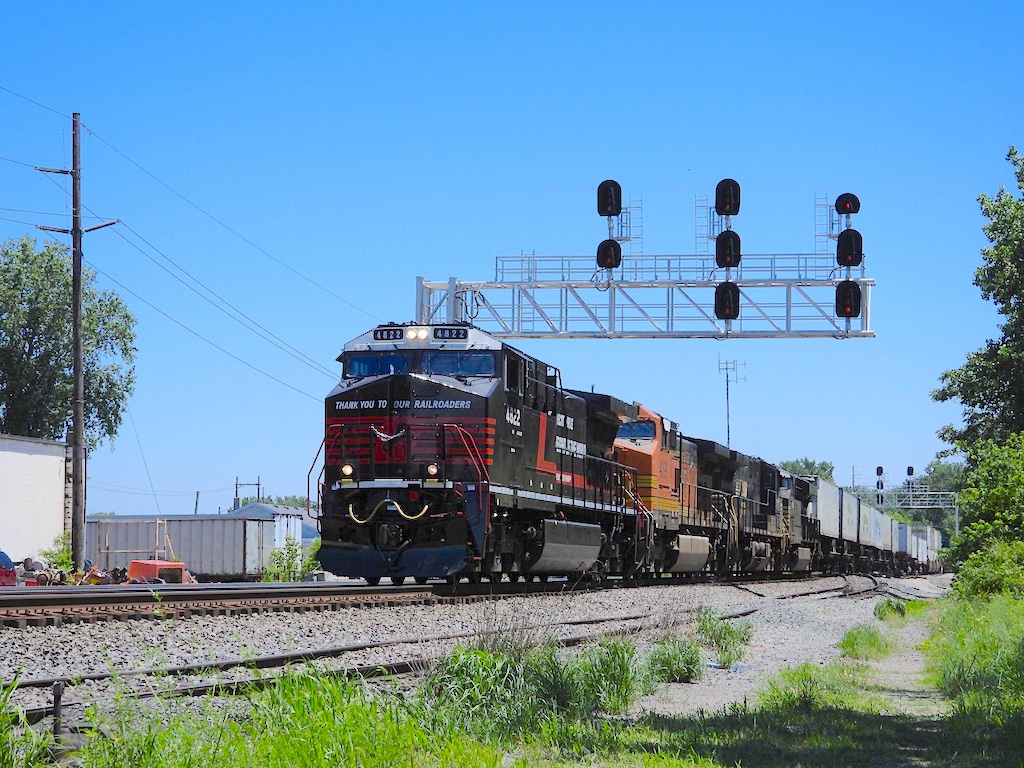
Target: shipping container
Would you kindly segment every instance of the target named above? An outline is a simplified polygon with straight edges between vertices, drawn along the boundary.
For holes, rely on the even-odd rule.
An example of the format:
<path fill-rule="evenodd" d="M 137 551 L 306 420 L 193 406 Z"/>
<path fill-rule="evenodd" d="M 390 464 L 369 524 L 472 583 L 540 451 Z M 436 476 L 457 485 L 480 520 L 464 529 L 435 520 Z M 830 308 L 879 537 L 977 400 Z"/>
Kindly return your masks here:
<path fill-rule="evenodd" d="M 825 479 L 817 477 L 811 483 L 814 493 L 810 517 L 817 519 L 820 525 L 820 535 L 834 539 L 838 539 L 840 535 L 839 500 L 839 488 Z"/>
<path fill-rule="evenodd" d="M 70 495 L 69 474 L 70 464 L 65 443 L 14 436 L 0 434 L 0 547 L 15 563 L 28 557 L 39 559 L 40 550 L 53 548 L 54 540 L 70 528 Z"/>
<path fill-rule="evenodd" d="M 873 507 L 867 507 L 870 511 L 870 545 L 880 550 L 884 549 L 884 536 L 883 525 L 885 517 L 883 513 Z M 862 501 L 862 511 L 865 506 Z"/>
<path fill-rule="evenodd" d="M 132 560 L 175 560 L 183 562 L 194 576 L 202 580 L 218 580 L 222 581 L 259 579 L 269 563 L 272 550 L 285 545 L 288 536 L 301 543 L 303 511 L 254 503 L 225 515 L 128 516 L 88 516 L 86 529 L 86 558 L 105 569 L 126 568 Z"/>
<path fill-rule="evenodd" d="M 855 543 L 859 541 L 860 532 L 859 511 L 859 500 L 852 492 L 842 491 L 841 496 L 842 513 L 841 528 L 842 539 Z"/>

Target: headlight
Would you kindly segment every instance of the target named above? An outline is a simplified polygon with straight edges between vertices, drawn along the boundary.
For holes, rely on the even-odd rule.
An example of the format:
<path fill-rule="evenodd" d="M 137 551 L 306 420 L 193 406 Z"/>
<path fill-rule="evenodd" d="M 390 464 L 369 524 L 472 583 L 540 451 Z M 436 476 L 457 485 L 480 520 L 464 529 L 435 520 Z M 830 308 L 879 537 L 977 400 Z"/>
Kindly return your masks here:
<path fill-rule="evenodd" d="M 406 338 L 411 341 L 417 340 L 422 341 L 428 339 L 430 333 L 428 328 L 422 327 L 408 327 L 406 333 Z"/>
<path fill-rule="evenodd" d="M 354 473 L 355 469 L 354 465 L 350 463 L 345 463 L 341 468 L 341 473 L 346 477 L 351 477 Z"/>
<path fill-rule="evenodd" d="M 436 477 L 439 471 L 439 467 L 437 463 L 432 463 L 426 466 L 426 473 L 432 477 Z"/>

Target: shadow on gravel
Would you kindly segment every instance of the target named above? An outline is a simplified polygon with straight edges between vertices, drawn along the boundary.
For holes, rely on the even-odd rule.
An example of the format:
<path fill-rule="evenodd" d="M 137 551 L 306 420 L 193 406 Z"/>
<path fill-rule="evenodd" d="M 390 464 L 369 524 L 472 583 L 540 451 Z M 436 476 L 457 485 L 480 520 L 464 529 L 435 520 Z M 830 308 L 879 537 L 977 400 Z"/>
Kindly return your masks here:
<path fill-rule="evenodd" d="M 658 753 L 661 757 L 698 755 L 725 766 L 740 764 L 745 768 L 982 768 L 1021 768 L 1024 764 L 1019 746 L 991 730 L 970 732 L 950 718 L 924 718 L 837 708 L 810 709 L 799 707 L 765 710 L 735 706 L 728 711 L 685 717 L 647 716 L 641 724 L 659 735 L 652 742 L 635 744 L 637 751 Z"/>

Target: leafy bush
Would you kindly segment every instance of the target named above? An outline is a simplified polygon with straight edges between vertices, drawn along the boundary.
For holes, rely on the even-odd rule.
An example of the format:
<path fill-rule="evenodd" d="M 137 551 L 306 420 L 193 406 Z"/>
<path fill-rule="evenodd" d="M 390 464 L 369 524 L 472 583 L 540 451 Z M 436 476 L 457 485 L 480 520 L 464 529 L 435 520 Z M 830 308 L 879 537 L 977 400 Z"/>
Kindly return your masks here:
<path fill-rule="evenodd" d="M 1024 541 L 1017 541 L 992 541 L 978 551 L 970 555 L 959 571 L 954 587 L 955 593 L 964 598 L 985 598 L 1003 593 L 1024 599 Z"/>
<path fill-rule="evenodd" d="M 704 665 L 699 644 L 672 639 L 666 639 L 657 643 L 651 653 L 649 662 L 652 676 L 659 682 L 679 682 L 688 683 L 697 681 L 702 677 L 704 670 Z"/>
<path fill-rule="evenodd" d="M 839 647 L 843 656 L 859 659 L 877 659 L 888 655 L 892 649 L 892 643 L 881 633 L 877 627 L 866 625 L 859 625 L 850 629 L 839 642 Z"/>
<path fill-rule="evenodd" d="M 262 578 L 263 582 L 284 581 L 299 581 L 307 574 L 320 569 L 320 564 L 316 559 L 316 554 L 321 546 L 318 538 L 306 553 L 300 542 L 293 537 L 287 535 L 284 547 L 275 547 L 271 552 L 268 565 L 263 574 Z"/>
<path fill-rule="evenodd" d="M 40 549 L 39 555 L 49 568 L 69 573 L 75 570 L 72 552 L 71 531 L 65 531 L 54 539 L 51 549 Z"/>

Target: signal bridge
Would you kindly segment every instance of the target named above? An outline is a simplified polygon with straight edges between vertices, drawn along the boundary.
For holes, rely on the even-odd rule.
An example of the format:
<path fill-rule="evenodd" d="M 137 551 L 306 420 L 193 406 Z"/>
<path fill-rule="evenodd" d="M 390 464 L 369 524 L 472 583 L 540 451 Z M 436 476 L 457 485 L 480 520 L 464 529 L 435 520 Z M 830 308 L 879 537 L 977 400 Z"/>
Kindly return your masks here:
<path fill-rule="evenodd" d="M 446 283 L 417 278 L 416 320 L 422 324 L 470 322 L 500 338 L 874 338 L 870 323 L 870 297 L 875 281 L 867 277 L 864 262 L 855 268 L 838 267 L 833 256 L 823 253 L 805 254 L 743 254 L 742 262 L 728 271 L 740 291 L 739 318 L 730 321 L 717 318 L 715 308 L 715 289 L 725 279 L 727 270 L 717 266 L 715 255 L 629 255 L 614 269 L 595 269 L 594 256 L 540 256 L 496 257 L 494 281 L 474 282 L 451 277 Z M 855 319 L 835 316 L 836 287 L 846 279 L 861 286 L 861 312 Z"/>

